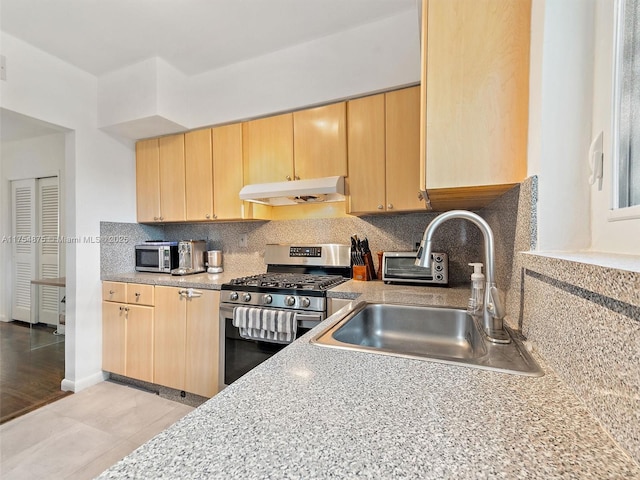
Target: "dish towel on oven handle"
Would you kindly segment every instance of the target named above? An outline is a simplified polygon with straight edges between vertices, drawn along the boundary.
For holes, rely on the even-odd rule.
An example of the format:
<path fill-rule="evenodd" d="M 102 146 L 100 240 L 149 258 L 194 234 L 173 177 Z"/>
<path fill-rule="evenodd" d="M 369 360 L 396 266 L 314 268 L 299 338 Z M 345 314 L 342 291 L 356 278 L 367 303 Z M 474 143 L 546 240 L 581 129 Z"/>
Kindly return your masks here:
<path fill-rule="evenodd" d="M 239 329 L 239 333 L 242 338 L 274 342 L 278 343 L 291 343 L 296 337 L 297 321 L 296 323 L 295 312 L 289 311 L 267 309 L 248 307 L 234 307 L 232 324 Z"/>

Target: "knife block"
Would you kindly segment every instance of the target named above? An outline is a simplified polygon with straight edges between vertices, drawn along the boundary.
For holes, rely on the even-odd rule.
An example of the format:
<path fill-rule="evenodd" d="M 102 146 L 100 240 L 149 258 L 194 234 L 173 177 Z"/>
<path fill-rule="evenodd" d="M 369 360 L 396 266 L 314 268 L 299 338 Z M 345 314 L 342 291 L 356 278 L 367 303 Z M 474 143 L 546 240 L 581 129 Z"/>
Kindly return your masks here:
<path fill-rule="evenodd" d="M 361 281 L 365 281 L 369 280 L 369 276 L 368 269 L 367 265 L 354 265 L 352 271 L 352 276 L 353 280 Z"/>
<path fill-rule="evenodd" d="M 371 253 L 366 253 L 363 257 L 364 261 L 364 265 L 353 265 L 352 276 L 354 280 L 363 281 L 369 281 L 375 279 L 375 270 Z"/>

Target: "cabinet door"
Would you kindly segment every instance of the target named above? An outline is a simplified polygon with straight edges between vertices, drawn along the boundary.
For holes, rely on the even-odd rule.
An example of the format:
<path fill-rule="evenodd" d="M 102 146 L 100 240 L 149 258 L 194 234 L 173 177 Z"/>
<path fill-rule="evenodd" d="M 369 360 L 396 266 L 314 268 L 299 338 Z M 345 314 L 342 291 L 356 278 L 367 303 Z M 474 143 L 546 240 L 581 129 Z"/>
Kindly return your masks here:
<path fill-rule="evenodd" d="M 213 218 L 213 174 L 211 129 L 207 129 L 185 133 L 185 145 L 186 219 L 190 221 L 196 221 L 209 220 Z"/>
<path fill-rule="evenodd" d="M 349 175 L 347 181 L 349 197 L 349 212 L 377 212 L 385 209 L 385 99 L 384 94 L 380 94 L 349 101 L 347 107 Z"/>
<path fill-rule="evenodd" d="M 293 179 L 294 174 L 293 161 L 293 126 L 292 113 L 254 120 L 243 123 L 243 147 L 244 185 L 251 184 L 286 181 Z"/>
<path fill-rule="evenodd" d="M 239 193 L 243 185 L 243 165 L 242 124 L 234 124 L 211 129 L 212 137 L 213 165 L 213 179 L 214 211 L 216 219 L 243 219 L 243 203 L 239 198 Z"/>
<path fill-rule="evenodd" d="M 216 291 L 204 290 L 201 296 L 187 299 L 186 365 L 185 390 L 206 397 L 211 397 L 218 392 L 219 382 L 219 303 L 220 293 Z"/>
<path fill-rule="evenodd" d="M 506 0 L 429 0 L 424 11 L 426 26 L 423 48 L 426 52 L 422 84 L 426 91 L 426 117 L 423 123 L 426 136 L 426 160 L 425 170 L 427 190 L 518 183 L 526 177 L 528 110 L 529 47 L 531 2 Z"/>
<path fill-rule="evenodd" d="M 386 151 L 386 210 L 391 211 L 425 210 L 425 205 L 418 197 L 420 183 L 420 86 L 385 93 Z"/>
<path fill-rule="evenodd" d="M 154 382 L 158 384 L 181 390 L 184 390 L 186 326 L 186 299 L 178 293 L 181 289 L 173 287 L 155 286 L 155 300 L 156 304 L 155 311 L 153 352 L 154 374 Z"/>
<path fill-rule="evenodd" d="M 332 176 L 347 176 L 346 101 L 333 104 L 295 112 L 293 114 L 294 144 L 294 157 L 295 177 L 301 179 L 308 179 Z"/>
<path fill-rule="evenodd" d="M 158 138 L 153 139 L 143 140 L 136 142 L 136 184 L 137 218 L 138 222 L 151 222 L 158 221 L 161 215 L 160 208 L 160 180 L 159 149 Z"/>
<path fill-rule="evenodd" d="M 184 134 L 180 134 L 159 138 L 160 190 L 160 209 L 161 213 L 160 218 L 161 221 L 184 221 L 186 217 L 185 184 L 185 165 Z"/>
<path fill-rule="evenodd" d="M 126 337 L 126 305 L 121 303 L 102 301 L 102 370 L 126 376 L 126 369 L 125 365 L 126 359 L 125 341 Z"/>
<path fill-rule="evenodd" d="M 126 357 L 125 376 L 149 382 L 153 382 L 153 337 L 154 315 L 154 307 L 127 305 L 126 336 Z"/>

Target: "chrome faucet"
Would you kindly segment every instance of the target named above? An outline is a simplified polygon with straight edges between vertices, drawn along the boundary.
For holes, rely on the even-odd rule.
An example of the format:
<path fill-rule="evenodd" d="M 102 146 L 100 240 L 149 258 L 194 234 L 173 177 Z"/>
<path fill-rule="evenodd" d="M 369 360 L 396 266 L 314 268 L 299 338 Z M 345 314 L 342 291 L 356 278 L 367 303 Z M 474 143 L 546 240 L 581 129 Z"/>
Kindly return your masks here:
<path fill-rule="evenodd" d="M 511 339 L 503 324 L 504 313 L 504 304 L 500 293 L 495 283 L 495 256 L 493 232 L 487 222 L 477 214 L 464 210 L 453 210 L 440 214 L 426 228 L 418 251 L 416 256 L 415 265 L 421 267 L 430 268 L 431 264 L 432 238 L 435 231 L 441 224 L 450 219 L 457 218 L 469 220 L 479 228 L 484 238 L 485 262 L 485 281 L 484 300 L 482 317 L 484 330 L 490 340 L 495 343 L 509 343 Z"/>

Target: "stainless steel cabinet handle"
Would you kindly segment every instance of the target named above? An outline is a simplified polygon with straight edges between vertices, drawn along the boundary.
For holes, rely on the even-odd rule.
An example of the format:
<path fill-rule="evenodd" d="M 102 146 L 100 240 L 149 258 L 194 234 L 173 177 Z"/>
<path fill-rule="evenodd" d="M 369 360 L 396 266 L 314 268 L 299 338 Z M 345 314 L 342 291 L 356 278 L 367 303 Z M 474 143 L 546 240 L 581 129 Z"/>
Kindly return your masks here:
<path fill-rule="evenodd" d="M 210 219 L 210 214 L 207 213 L 205 216 L 206 219 Z"/>
<path fill-rule="evenodd" d="M 300 180 L 300 177 L 296 175 L 294 177 L 295 180 Z"/>
<path fill-rule="evenodd" d="M 158 221 L 159 219 L 159 217 L 155 216 L 154 217 L 154 221 Z"/>
<path fill-rule="evenodd" d="M 393 204 L 389 203 L 387 206 L 388 209 L 393 209 Z"/>
<path fill-rule="evenodd" d="M 292 176 L 288 175 L 285 177 L 287 181 L 291 181 L 291 177 Z"/>
<path fill-rule="evenodd" d="M 384 208 L 382 204 L 380 204 L 376 207 L 381 210 Z"/>
<path fill-rule="evenodd" d="M 140 297 L 141 293 L 139 292 L 135 292 L 135 296 L 138 298 Z"/>
<path fill-rule="evenodd" d="M 188 288 L 190 289 L 179 290 L 179 295 L 189 298 L 195 298 L 203 296 L 201 291 L 193 290 L 192 288 Z"/>
<path fill-rule="evenodd" d="M 109 291 L 109 295 L 113 295 L 115 292 L 116 291 L 110 290 Z"/>

